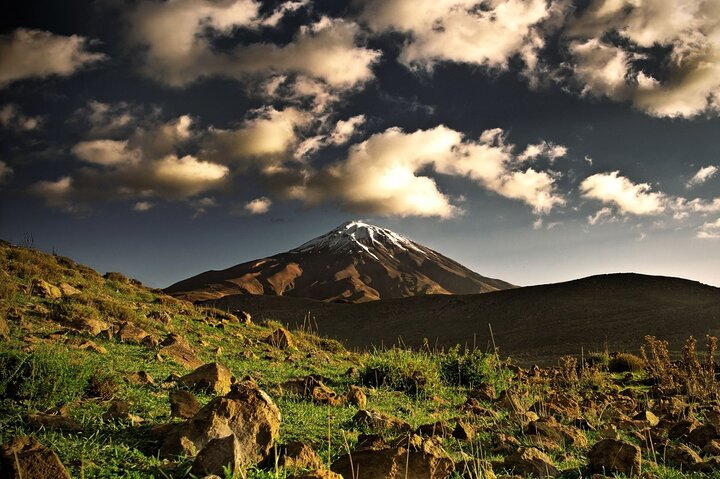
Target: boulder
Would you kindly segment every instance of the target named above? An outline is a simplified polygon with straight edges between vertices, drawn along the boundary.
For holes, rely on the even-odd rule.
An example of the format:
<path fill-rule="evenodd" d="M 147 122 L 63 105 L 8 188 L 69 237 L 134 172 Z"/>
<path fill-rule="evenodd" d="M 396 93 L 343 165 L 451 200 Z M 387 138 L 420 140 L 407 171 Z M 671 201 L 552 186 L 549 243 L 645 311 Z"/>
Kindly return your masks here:
<path fill-rule="evenodd" d="M 77 432 L 82 430 L 82 427 L 75 421 L 65 413 L 57 414 L 38 413 L 34 414 L 27 415 L 27 421 L 35 427 L 42 427 L 48 429 L 71 431 Z"/>
<path fill-rule="evenodd" d="M 322 460 L 313 447 L 303 442 L 298 441 L 294 441 L 278 447 L 278 464 L 286 468 L 295 469 L 311 470 L 318 469 L 322 466 Z M 270 466 L 274 465 L 274 457 L 269 457 Z"/>
<path fill-rule="evenodd" d="M 41 279 L 34 279 L 32 283 L 31 290 L 31 294 L 40 297 L 50 299 L 57 299 L 62 297 L 62 291 L 57 287 Z"/>
<path fill-rule="evenodd" d="M 141 344 L 145 338 L 149 336 L 149 333 L 142 329 L 129 322 L 123 322 L 120 327 L 117 333 L 117 338 L 119 341 L 124 343 Z"/>
<path fill-rule="evenodd" d="M 364 479 L 443 479 L 448 477 L 454 472 L 454 464 L 436 438 L 424 439 L 416 435 L 400 438 L 392 444 L 379 447 L 360 447 L 336 460 L 331 466 L 331 470 L 348 478 L 360 476 Z"/>
<path fill-rule="evenodd" d="M 293 346 L 293 339 L 291 333 L 287 329 L 283 328 L 278 328 L 269 335 L 265 340 L 265 342 L 277 348 L 282 349 L 287 349 Z"/>
<path fill-rule="evenodd" d="M 539 477 L 555 477 L 559 475 L 559 471 L 556 468 L 551 458 L 537 448 L 531 447 L 520 447 L 512 454 L 504 458 L 504 467 L 512 472 L 523 476 L 527 475 L 531 475 Z"/>
<path fill-rule="evenodd" d="M 77 295 L 81 293 L 81 291 L 72 286 L 66 282 L 62 282 L 61 284 L 60 282 L 59 288 L 63 296 L 73 296 Z"/>
<path fill-rule="evenodd" d="M 230 472 L 231 477 L 235 477 L 242 466 L 243 453 L 240 448 L 240 445 L 235 435 L 233 434 L 225 437 L 212 439 L 207 444 L 198 454 L 193 463 L 190 473 L 195 476 L 200 477 L 207 475 L 220 475 L 225 476 L 225 469 Z"/>
<path fill-rule="evenodd" d="M 356 406 L 360 409 L 365 409 L 367 402 L 367 398 L 363 390 L 359 387 L 354 385 L 350 385 L 347 395 L 347 402 Z"/>
<path fill-rule="evenodd" d="M 200 409 L 200 403 L 192 393 L 182 390 L 173 390 L 169 393 L 169 397 L 172 417 L 178 417 L 184 419 L 189 419 L 196 415 Z"/>
<path fill-rule="evenodd" d="M 595 444 L 590 450 L 588 454 L 588 465 L 591 472 L 597 472 L 606 474 L 611 473 L 617 473 L 629 475 L 635 474 L 639 474 L 641 467 L 641 451 L 639 447 L 633 444 L 617 439 L 603 439 Z"/>
<path fill-rule="evenodd" d="M 421 425 L 417 428 L 416 433 L 422 436 L 431 437 L 435 436 L 444 438 L 451 437 L 453 432 L 449 425 L 446 421 L 436 421 L 438 422 Z"/>
<path fill-rule="evenodd" d="M 175 457 L 183 455 L 194 455 L 205 447 L 211 440 L 225 437 L 234 434 L 240 446 L 241 453 L 240 462 L 244 464 L 256 463 L 267 457 L 279 433 L 281 418 L 280 410 L 266 393 L 258 388 L 253 382 L 248 381 L 235 384 L 229 394 L 213 399 L 192 418 L 174 428 L 166 437 L 160 449 L 160 457 Z"/>
<path fill-rule="evenodd" d="M 210 363 L 199 367 L 192 372 L 184 376 L 180 377 L 177 381 L 178 384 L 194 391 L 209 393 L 220 395 L 227 394 L 230 390 L 232 376 L 230 370 L 224 365 L 217 363 Z"/>
<path fill-rule="evenodd" d="M 184 338 L 174 333 L 170 333 L 160 344 L 161 347 L 158 353 L 162 356 L 170 357 L 180 365 L 188 369 L 196 369 L 204 364 Z"/>
<path fill-rule="evenodd" d="M 692 444 L 700 448 L 703 448 L 713 440 L 718 438 L 718 429 L 712 424 L 705 424 L 694 429 L 687 434 L 686 441 L 687 443 Z"/>
<path fill-rule="evenodd" d="M 0 469 L 3 479 L 71 479 L 70 475 L 55 452 L 39 443 L 34 437 L 17 437 L 0 447 Z"/>
<path fill-rule="evenodd" d="M 687 470 L 692 466 L 694 466 L 702 462 L 701 458 L 695 451 L 685 444 L 671 444 L 665 449 L 664 456 L 667 463 L 683 469 L 683 470 Z"/>
<path fill-rule="evenodd" d="M 364 426 L 378 432 L 393 431 L 397 431 L 406 432 L 411 430 L 411 426 L 404 421 L 377 411 L 369 410 L 360 410 L 353 416 L 352 421 L 356 426 Z"/>

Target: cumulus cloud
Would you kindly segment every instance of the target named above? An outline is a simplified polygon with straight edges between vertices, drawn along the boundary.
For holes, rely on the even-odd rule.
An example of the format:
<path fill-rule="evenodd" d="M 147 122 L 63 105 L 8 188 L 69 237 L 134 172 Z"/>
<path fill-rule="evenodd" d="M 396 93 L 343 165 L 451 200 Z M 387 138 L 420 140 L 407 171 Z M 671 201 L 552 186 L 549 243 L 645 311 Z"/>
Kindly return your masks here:
<path fill-rule="evenodd" d="M 165 2 L 145 2 L 140 4 L 131 16 L 132 34 L 135 41 L 146 46 L 145 72 L 154 78 L 172 86 L 181 87 L 208 75 L 242 79 L 252 75 L 288 72 L 298 73 L 317 78 L 335 87 L 349 88 L 373 78 L 371 66 L 378 60 L 380 53 L 355 44 L 361 30 L 354 23 L 338 19 L 323 19 L 313 25 L 302 27 L 291 43 L 282 46 L 266 43 L 255 43 L 238 46 L 223 53 L 214 48 L 213 39 L 231 34 L 235 28 L 257 28 L 275 21 L 265 22 L 259 16 L 260 2 L 253 0 L 233 0 L 222 2 L 206 0 L 172 0 Z M 278 14 L 283 14 L 294 9 L 298 5 L 290 5 Z"/>
<path fill-rule="evenodd" d="M 704 167 L 700 168 L 692 178 L 687 182 L 686 187 L 690 188 L 704 183 L 711 178 L 718 172 L 718 167 L 711 165 Z"/>
<path fill-rule="evenodd" d="M 467 177 L 484 187 L 504 197 L 520 200 L 530 205 L 535 213 L 544 214 L 565 201 L 555 190 L 555 179 L 553 174 L 532 169 L 514 169 L 521 163 L 513 153 L 513 146 L 505 143 L 502 130 L 488 130 L 476 141 L 466 140 L 462 133 L 443 126 L 407 133 L 398 128 L 391 128 L 351 147 L 346 158 L 311 175 L 304 189 L 304 200 L 311 204 L 336 200 L 349 209 L 366 213 L 403 216 L 432 216 L 447 218 L 459 215 L 462 211 L 447 194 L 440 191 L 434 179 L 424 173 L 429 167 L 438 174 Z"/>
<path fill-rule="evenodd" d="M 720 110 L 720 21 L 720 6 L 716 0 L 684 0 L 680 2 L 665 0 L 594 0 L 567 29 L 567 37 L 571 39 L 569 48 L 573 75 L 585 93 L 621 101 L 629 101 L 637 108 L 653 116 L 690 118 L 707 112 L 717 114 Z M 663 65 L 660 69 L 651 70 L 648 65 Z"/>
<path fill-rule="evenodd" d="M 595 174 L 583 180 L 580 186 L 580 191 L 585 198 L 598 200 L 603 203 L 614 206 L 622 214 L 645 215 L 655 215 L 665 212 L 667 204 L 667 196 L 660 192 L 653 192 L 650 184 L 645 183 L 637 184 L 625 177 L 619 175 L 619 171 Z"/>
<path fill-rule="evenodd" d="M 551 4 L 545 0 L 493 0 L 482 2 L 475 0 L 369 0 L 365 4 L 361 17 L 375 32 L 393 31 L 406 32 L 410 37 L 400 53 L 400 61 L 409 66 L 431 69 L 436 62 L 445 61 L 483 65 L 495 68 L 506 68 L 510 58 L 519 54 L 532 70 L 537 62 L 537 52 L 545 43 L 539 24 L 551 17 Z"/>
<path fill-rule="evenodd" d="M 358 115 L 345 120 L 339 120 L 329 138 L 330 142 L 336 145 L 341 145 L 346 143 L 356 134 L 358 129 L 365 123 L 366 119 L 364 115 Z"/>
<path fill-rule="evenodd" d="M 610 221 L 614 218 L 614 214 L 612 208 L 608 207 L 603 207 L 594 214 L 587 217 L 587 220 L 590 225 L 596 225 L 602 223 L 606 221 Z"/>
<path fill-rule="evenodd" d="M 713 222 L 705 222 L 702 226 L 698 228 L 697 237 L 701 239 L 720 239 L 720 219 L 718 219 Z"/>
<path fill-rule="evenodd" d="M 255 215 L 259 215 L 266 214 L 270 209 L 272 202 L 269 198 L 265 197 L 261 197 L 252 200 L 244 204 L 243 208 L 246 214 Z"/>
<path fill-rule="evenodd" d="M 19 132 L 32 131 L 40 129 L 45 119 L 40 116 L 28 116 L 19 111 L 17 107 L 13 104 L 8 104 L 0 108 L 0 125 L 5 128 Z"/>
<path fill-rule="evenodd" d="M 121 102 L 113 104 L 100 102 L 95 100 L 90 100 L 85 107 L 81 108 L 76 112 L 75 117 L 87 123 L 90 127 L 89 135 L 94 137 L 101 136 L 114 135 L 123 132 L 134 124 L 136 120 L 136 113 L 131 105 L 125 102 Z"/>
<path fill-rule="evenodd" d="M 71 174 L 56 181 L 41 181 L 31 187 L 32 192 L 44 198 L 50 206 L 58 206 L 67 209 L 95 201 L 127 200 L 139 200 L 136 204 L 149 203 L 149 198 L 156 197 L 171 200 L 187 200 L 209 190 L 223 186 L 230 172 L 228 167 L 194 155 L 179 154 L 186 142 L 194 137 L 191 117 L 182 116 L 173 120 L 136 129 L 127 140 L 98 139 L 79 142 L 72 149 L 73 154 L 85 165 Z"/>
<path fill-rule="evenodd" d="M 149 211 L 151 209 L 155 206 L 154 203 L 146 201 L 139 201 L 134 204 L 133 209 L 134 211 L 143 212 Z"/>
<path fill-rule="evenodd" d="M 89 42 L 86 38 L 75 35 L 67 36 L 57 35 L 46 31 L 18 28 L 11 33 L 0 36 L 0 88 L 19 80 L 30 78 L 44 78 L 55 75 L 60 76 L 69 76 L 81 69 L 106 58 L 104 54 L 91 52 L 87 50 Z"/>
<path fill-rule="evenodd" d="M 14 173 L 13 169 L 4 161 L 0 160 L 0 185 L 7 183 Z"/>
<path fill-rule="evenodd" d="M 243 122 L 237 129 L 231 130 L 210 128 L 208 138 L 204 141 L 203 154 L 207 157 L 224 164 L 241 163 L 248 165 L 257 165 L 259 159 L 265 166 L 280 164 L 288 158 L 290 149 L 299 142 L 298 131 L 309 124 L 313 118 L 310 114 L 291 107 L 281 110 L 277 110 L 271 107 L 267 107 L 251 112 L 251 117 Z"/>

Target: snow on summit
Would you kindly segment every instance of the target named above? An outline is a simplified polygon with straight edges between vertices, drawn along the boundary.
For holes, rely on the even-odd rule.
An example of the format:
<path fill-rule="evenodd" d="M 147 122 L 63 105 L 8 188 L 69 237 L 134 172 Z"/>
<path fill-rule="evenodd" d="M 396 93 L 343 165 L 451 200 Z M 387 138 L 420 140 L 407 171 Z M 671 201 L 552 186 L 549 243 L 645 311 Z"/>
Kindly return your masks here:
<path fill-rule="evenodd" d="M 390 230 L 358 221 L 349 221 L 339 226 L 326 234 L 313 239 L 290 251 L 292 253 L 296 253 L 326 250 L 351 254 L 363 251 L 374 258 L 378 259 L 373 250 L 382 249 L 393 251 L 406 251 L 411 250 L 426 256 L 426 252 L 421 249 L 412 241 Z"/>

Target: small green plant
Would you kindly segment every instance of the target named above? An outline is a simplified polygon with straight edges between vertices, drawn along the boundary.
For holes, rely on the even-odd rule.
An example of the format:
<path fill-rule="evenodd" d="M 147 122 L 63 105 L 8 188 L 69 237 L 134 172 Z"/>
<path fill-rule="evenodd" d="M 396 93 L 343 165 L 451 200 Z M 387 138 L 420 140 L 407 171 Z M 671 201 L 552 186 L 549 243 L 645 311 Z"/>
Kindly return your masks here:
<path fill-rule="evenodd" d="M 365 367 L 360 372 L 360 379 L 364 385 L 376 387 L 386 387 L 413 395 L 427 394 L 441 386 L 441 377 L 437 362 L 427 353 L 397 348 L 393 348 L 388 350 L 376 351 L 370 355 Z"/>
<path fill-rule="evenodd" d="M 60 404 L 70 402 L 82 396 L 87 388 L 89 379 L 93 373 L 92 365 L 81 361 L 77 356 L 71 356 L 68 351 L 59 347 L 41 347 L 30 353 L 25 353 L 17 351 L 6 351 L 0 352 L 0 398 L 29 401 L 40 408 L 47 408 Z"/>
<path fill-rule="evenodd" d="M 610 360 L 611 359 L 609 353 L 605 351 L 601 352 L 593 352 L 589 353 L 585 360 L 585 366 L 588 368 L 594 368 L 601 371 L 607 371 L 609 366 Z"/>
<path fill-rule="evenodd" d="M 491 353 L 484 353 L 479 350 L 461 349 L 457 346 L 439 356 L 440 368 L 443 380 L 448 386 L 465 386 L 472 387 L 490 383 L 498 392 L 507 389 L 513 376 L 512 372 L 507 368 L 507 364 L 501 360 L 497 354 Z"/>
<path fill-rule="evenodd" d="M 622 352 L 616 354 L 611 357 L 608 366 L 608 370 L 613 373 L 630 372 L 642 372 L 645 368 L 646 364 L 643 358 L 631 353 Z"/>

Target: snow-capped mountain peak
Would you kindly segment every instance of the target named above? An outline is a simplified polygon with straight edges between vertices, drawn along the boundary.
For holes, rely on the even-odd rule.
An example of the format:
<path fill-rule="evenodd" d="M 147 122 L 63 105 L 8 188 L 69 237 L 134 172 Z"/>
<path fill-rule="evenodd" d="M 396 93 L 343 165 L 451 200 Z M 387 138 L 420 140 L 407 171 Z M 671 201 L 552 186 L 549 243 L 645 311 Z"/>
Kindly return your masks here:
<path fill-rule="evenodd" d="M 375 253 L 376 249 L 383 249 L 392 252 L 411 251 L 427 256 L 426 252 L 422 250 L 412 241 L 390 230 L 358 221 L 348 221 L 327 233 L 311 240 L 290 251 L 292 253 L 303 253 L 307 252 L 329 250 L 333 252 L 352 253 L 364 252 L 373 258 L 378 259 Z"/>

